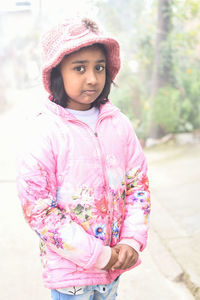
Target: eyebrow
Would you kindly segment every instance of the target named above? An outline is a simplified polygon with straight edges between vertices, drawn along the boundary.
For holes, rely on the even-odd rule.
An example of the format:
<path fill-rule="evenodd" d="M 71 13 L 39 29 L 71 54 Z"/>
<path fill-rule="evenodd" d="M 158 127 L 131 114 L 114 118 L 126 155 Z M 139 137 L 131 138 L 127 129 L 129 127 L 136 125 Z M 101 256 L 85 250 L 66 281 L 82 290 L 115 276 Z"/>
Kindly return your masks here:
<path fill-rule="evenodd" d="M 89 63 L 89 61 L 87 60 L 78 60 L 76 61 L 72 61 L 72 64 L 80 64 Z M 105 63 L 106 62 L 105 59 L 102 59 L 95 62 L 96 63 Z"/>

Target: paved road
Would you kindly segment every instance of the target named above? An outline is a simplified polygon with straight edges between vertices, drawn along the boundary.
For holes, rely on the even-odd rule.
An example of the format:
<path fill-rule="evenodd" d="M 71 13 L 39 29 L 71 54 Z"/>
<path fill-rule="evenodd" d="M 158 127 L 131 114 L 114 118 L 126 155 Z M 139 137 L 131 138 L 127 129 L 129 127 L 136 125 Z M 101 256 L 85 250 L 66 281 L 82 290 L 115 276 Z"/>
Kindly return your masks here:
<path fill-rule="evenodd" d="M 200 208 L 200 198 L 199 194 L 200 182 L 200 144 L 194 144 L 174 147 L 173 145 L 163 146 L 156 150 L 147 151 L 147 155 L 150 167 L 150 176 L 152 188 L 153 202 L 152 209 L 152 228 L 156 236 L 174 260 L 174 263 L 170 262 L 171 268 L 166 266 L 165 262 L 160 264 L 152 251 L 152 255 L 159 266 L 159 268 L 165 276 L 174 280 L 178 280 L 185 283 L 195 296 L 195 299 L 200 299 Z M 174 267 L 177 262 L 177 268 Z"/>
<path fill-rule="evenodd" d="M 200 283 L 200 203 L 198 194 L 200 178 L 200 144 L 181 147 L 163 146 L 145 151 L 149 164 L 149 174 L 152 190 L 152 203 L 151 226 L 148 247 L 141 255 L 143 263 L 137 268 L 123 275 L 120 283 L 118 300 L 185 300 L 200 299 L 198 288 Z M 1 299 L 12 300 L 36 300 L 41 299 L 46 300 L 50 299 L 50 292 L 43 287 L 42 283 L 38 243 L 38 239 L 25 223 L 17 195 L 15 183 L 15 149 L 24 112 L 24 107 L 30 109 L 29 105 L 25 105 L 26 95 L 20 95 L 19 104 L 0 116 L 0 125 L 1 129 L 0 138 L 2 142 L 0 150 L 0 187 L 1 203 L 0 218 L 1 222 L 0 233 L 1 244 L 0 251 L 0 257 L 1 273 L 0 277 Z"/>

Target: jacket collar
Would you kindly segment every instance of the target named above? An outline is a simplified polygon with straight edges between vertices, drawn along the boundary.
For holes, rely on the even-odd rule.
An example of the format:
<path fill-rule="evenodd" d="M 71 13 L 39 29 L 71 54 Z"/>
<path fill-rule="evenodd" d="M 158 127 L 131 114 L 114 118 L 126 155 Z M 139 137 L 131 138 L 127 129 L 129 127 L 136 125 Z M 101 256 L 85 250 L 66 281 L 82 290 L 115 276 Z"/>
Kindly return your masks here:
<path fill-rule="evenodd" d="M 59 105 L 53 102 L 48 98 L 47 98 L 45 102 L 45 106 L 47 110 L 47 111 L 51 111 L 54 114 L 70 121 L 76 120 L 76 117 L 74 116 L 68 111 Z M 119 112 L 119 109 L 110 101 L 109 101 L 105 104 L 100 106 L 100 109 L 99 118 L 103 119 L 103 118 L 114 115 Z"/>

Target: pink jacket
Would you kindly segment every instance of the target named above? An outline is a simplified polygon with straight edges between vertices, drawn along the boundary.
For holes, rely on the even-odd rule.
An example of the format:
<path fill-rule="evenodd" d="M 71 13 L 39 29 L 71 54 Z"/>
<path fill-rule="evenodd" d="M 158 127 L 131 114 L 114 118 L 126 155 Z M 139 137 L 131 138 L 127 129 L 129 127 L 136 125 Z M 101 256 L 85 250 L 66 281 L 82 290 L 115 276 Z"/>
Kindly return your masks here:
<path fill-rule="evenodd" d="M 43 270 L 43 275 L 45 286 L 51 289 L 79 285 L 109 284 L 125 270 L 106 271 L 97 267 L 97 261 L 106 248 L 114 246 L 123 239 L 136 241 L 142 251 L 146 245 L 148 226 L 148 216 L 150 209 L 150 200 L 148 188 L 148 180 L 146 174 L 146 162 L 143 152 L 129 120 L 113 104 L 109 102 L 101 107 L 95 132 L 84 123 L 78 120 L 62 107 L 48 100 L 44 109 L 31 123 L 18 159 L 18 173 L 17 184 L 25 218 L 31 227 L 39 236 L 41 241 L 40 245 Z M 139 264 L 139 259 L 135 266 Z"/>

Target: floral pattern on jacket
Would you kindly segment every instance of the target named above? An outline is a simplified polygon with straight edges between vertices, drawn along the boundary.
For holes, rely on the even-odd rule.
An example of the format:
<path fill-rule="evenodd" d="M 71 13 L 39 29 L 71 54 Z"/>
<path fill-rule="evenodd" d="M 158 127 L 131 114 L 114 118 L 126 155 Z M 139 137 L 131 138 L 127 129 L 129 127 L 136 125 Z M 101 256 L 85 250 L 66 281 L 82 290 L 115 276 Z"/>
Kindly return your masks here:
<path fill-rule="evenodd" d="M 28 132 L 30 138 L 22 152 L 19 161 L 18 182 L 18 189 L 25 218 L 32 228 L 39 236 L 42 242 L 40 246 L 44 272 L 45 286 L 52 288 L 62 287 L 66 282 L 67 286 L 80 284 L 81 277 L 81 284 L 103 284 L 111 282 L 123 271 L 106 273 L 105 271 L 95 269 L 95 264 L 104 246 L 113 246 L 123 239 L 132 239 L 140 244 L 140 250 L 143 250 L 146 244 L 148 227 L 148 217 L 150 210 L 150 202 L 148 182 L 146 174 L 146 162 L 140 145 L 128 120 L 110 103 L 104 105 L 99 117 L 98 136 L 92 135 L 91 131 L 77 122 L 60 107 L 52 103 L 49 108 L 52 112 L 50 119 L 48 111 L 42 114 L 34 124 L 32 132 Z M 81 134 L 76 138 L 77 126 Z M 90 149 L 94 149 L 89 158 Z M 66 277 L 68 273 L 72 274 L 70 278 Z M 86 175 L 84 179 L 82 174 Z"/>

